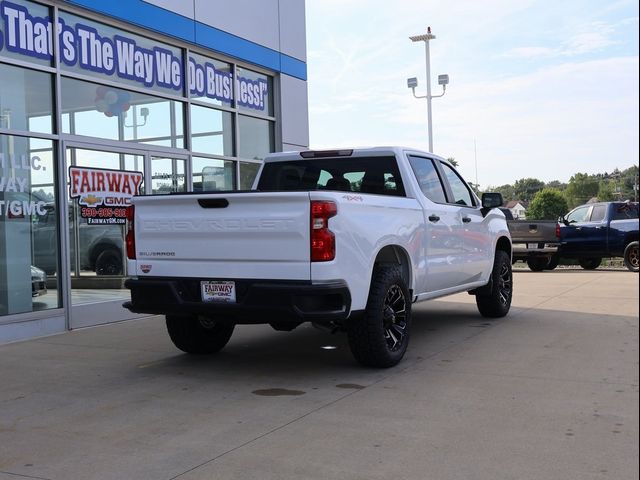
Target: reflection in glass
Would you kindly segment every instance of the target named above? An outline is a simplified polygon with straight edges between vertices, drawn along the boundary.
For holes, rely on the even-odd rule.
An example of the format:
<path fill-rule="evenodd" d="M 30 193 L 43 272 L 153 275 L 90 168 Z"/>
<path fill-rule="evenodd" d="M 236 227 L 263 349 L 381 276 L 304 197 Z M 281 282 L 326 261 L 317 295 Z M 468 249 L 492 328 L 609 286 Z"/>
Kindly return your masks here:
<path fill-rule="evenodd" d="M 249 190 L 251 189 L 259 169 L 262 163 L 239 162 L 240 171 L 240 175 L 239 190 Z"/>
<path fill-rule="evenodd" d="M 51 74 L 40 72 L 23 68 L 0 64 L 0 128 L 46 133 L 52 133 L 52 96 Z"/>
<path fill-rule="evenodd" d="M 239 115 L 238 120 L 239 133 L 238 146 L 239 151 L 238 156 L 242 158 L 261 160 L 269 153 L 274 152 L 274 123 L 270 121 Z"/>
<path fill-rule="evenodd" d="M 227 112 L 195 105 L 191 105 L 191 128 L 192 132 L 191 141 L 191 147 L 192 151 L 202 152 L 212 155 L 233 156 L 233 115 Z"/>
<path fill-rule="evenodd" d="M 270 116 L 274 116 L 273 109 L 273 81 L 272 77 L 239 67 L 237 68 L 236 91 L 236 102 L 239 109 Z"/>
<path fill-rule="evenodd" d="M 29 33 L 35 37 L 34 33 L 34 23 L 16 21 L 18 31 L 16 35 L 9 35 L 7 24 L 10 20 L 6 17 L 16 18 L 20 18 L 21 14 L 18 9 L 12 7 L 16 5 L 27 10 L 30 16 L 36 17 L 40 20 L 39 24 L 40 28 L 47 24 L 49 19 L 52 18 L 49 7 L 25 0 L 11 0 L 11 2 L 2 2 L 2 13 L 4 17 L 0 23 L 4 28 L 2 31 L 5 42 L 2 49 L 0 47 L 0 57 L 5 57 L 51 67 L 53 56 L 53 43 L 49 41 L 43 46 L 41 41 L 25 42 L 24 41 Z M 11 41 L 15 42 L 13 47 L 20 47 L 20 40 L 22 39 L 26 47 L 30 50 L 29 54 L 17 51 L 10 51 L 9 42 Z M 38 35 L 40 41 L 43 35 Z M 42 23 L 43 19 L 47 23 Z M 0 78 L 4 78 L 1 73 Z"/>
<path fill-rule="evenodd" d="M 151 194 L 166 194 L 174 192 L 182 192 L 186 191 L 185 162 L 186 160 L 162 157 L 151 157 L 151 173 L 152 177 Z"/>
<path fill-rule="evenodd" d="M 232 190 L 234 187 L 235 162 L 216 159 L 197 157 L 192 157 L 193 173 L 193 191 L 209 191 Z"/>
<path fill-rule="evenodd" d="M 105 288 L 108 283 L 104 277 L 122 277 L 126 274 L 124 248 L 124 226 L 120 224 L 89 224 L 86 206 L 82 205 L 78 198 L 69 200 L 69 236 L 72 283 L 73 288 Z M 68 165 L 119 171 L 125 170 L 143 172 L 143 156 L 111 152 L 74 148 L 69 148 L 66 153 Z M 95 207 L 120 208 L 121 205 L 108 205 L 105 199 L 109 197 L 109 187 L 105 186 L 104 195 L 97 198 Z M 84 295 L 74 297 L 73 304 L 96 301 L 96 294 L 92 295 L 88 292 Z M 143 194 L 144 185 L 140 189 Z"/>
<path fill-rule="evenodd" d="M 38 140 L 36 149 L 29 138 L 5 135 L 0 135 L 0 238 L 0 316 L 60 307 L 60 299 L 57 293 L 55 277 L 57 270 L 57 240 L 58 236 L 57 219 L 49 216 L 50 209 L 56 205 L 55 188 L 55 155 L 52 141 Z"/>
<path fill-rule="evenodd" d="M 183 110 L 182 103 L 113 87 L 108 87 L 88 82 L 63 77 L 61 83 L 62 109 L 63 115 L 62 124 L 64 133 L 89 136 L 180 148 L 184 148 L 183 131 Z"/>
<path fill-rule="evenodd" d="M 101 37 L 110 40 L 114 46 L 114 50 L 119 50 L 127 53 L 118 55 L 119 61 L 115 63 L 113 70 L 110 74 L 104 69 L 91 70 L 88 66 L 82 67 L 76 51 L 68 46 L 65 42 L 61 42 L 61 58 L 60 65 L 63 70 L 96 77 L 98 81 L 105 79 L 142 88 L 148 88 L 152 94 L 154 90 L 165 94 L 184 95 L 183 88 L 176 89 L 169 85 L 161 85 L 158 77 L 159 69 L 155 68 L 155 72 L 148 68 L 146 63 L 136 63 L 135 48 L 139 56 L 143 49 L 154 54 L 162 54 L 164 59 L 170 59 L 180 64 L 180 78 L 182 86 L 184 86 L 184 73 L 181 49 L 160 42 L 156 39 L 145 37 L 121 30 L 115 27 L 100 23 L 62 11 L 58 13 L 65 26 L 70 26 L 79 24 L 96 30 Z M 171 75 L 163 76 L 163 80 L 168 81 Z"/>
<path fill-rule="evenodd" d="M 233 90 L 232 69 L 231 64 L 212 59 L 204 56 L 192 53 L 189 59 L 189 89 L 191 98 L 214 105 L 222 105 L 230 107 L 233 96 Z"/>

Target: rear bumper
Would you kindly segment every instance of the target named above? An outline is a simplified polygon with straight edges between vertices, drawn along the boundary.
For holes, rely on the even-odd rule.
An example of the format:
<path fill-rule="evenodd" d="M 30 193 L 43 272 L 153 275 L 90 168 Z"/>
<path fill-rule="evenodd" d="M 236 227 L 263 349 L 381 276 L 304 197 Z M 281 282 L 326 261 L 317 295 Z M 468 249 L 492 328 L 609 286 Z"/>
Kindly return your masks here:
<path fill-rule="evenodd" d="M 196 314 L 216 317 L 236 323 L 245 324 L 320 322 L 342 321 L 350 314 L 351 297 L 346 283 L 339 281 L 323 284 L 314 284 L 302 281 L 281 281 L 232 279 L 236 285 L 236 303 L 202 302 L 200 290 L 200 281 L 206 279 L 192 278 L 132 278 L 125 281 L 125 286 L 131 290 L 131 300 L 122 305 L 134 313 L 167 314 Z"/>
<path fill-rule="evenodd" d="M 561 243 L 551 243 L 539 242 L 532 243 L 513 243 L 512 246 L 513 258 L 526 258 L 533 257 L 550 256 L 558 252 Z"/>

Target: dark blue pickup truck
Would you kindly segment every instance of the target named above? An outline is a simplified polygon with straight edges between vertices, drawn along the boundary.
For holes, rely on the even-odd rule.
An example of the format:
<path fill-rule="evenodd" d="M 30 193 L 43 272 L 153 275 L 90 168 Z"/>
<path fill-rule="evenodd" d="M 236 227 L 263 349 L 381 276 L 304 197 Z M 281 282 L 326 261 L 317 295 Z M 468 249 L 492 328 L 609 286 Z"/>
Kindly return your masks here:
<path fill-rule="evenodd" d="M 638 236 L 639 226 L 638 203 L 634 202 L 604 202 L 584 205 L 577 207 L 560 219 L 560 247 L 557 255 L 562 258 L 577 259 L 581 267 L 589 270 L 597 268 L 600 264 L 603 257 L 623 257 L 625 266 L 633 272 L 638 272 L 639 268 L 638 255 Z"/>

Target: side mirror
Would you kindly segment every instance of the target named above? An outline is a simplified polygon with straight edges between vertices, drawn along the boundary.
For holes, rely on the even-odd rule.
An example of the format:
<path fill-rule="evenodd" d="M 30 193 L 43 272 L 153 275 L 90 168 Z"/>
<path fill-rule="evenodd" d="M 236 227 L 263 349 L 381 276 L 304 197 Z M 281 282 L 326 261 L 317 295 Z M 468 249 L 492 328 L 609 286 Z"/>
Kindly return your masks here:
<path fill-rule="evenodd" d="M 564 216 L 560 216 L 558 219 L 558 223 L 560 223 L 566 226 L 570 225 L 569 223 Z"/>
<path fill-rule="evenodd" d="M 482 201 L 482 207 L 486 209 L 490 209 L 500 207 L 503 205 L 503 198 L 501 193 L 495 192 L 489 193 L 483 193 L 481 201 Z"/>

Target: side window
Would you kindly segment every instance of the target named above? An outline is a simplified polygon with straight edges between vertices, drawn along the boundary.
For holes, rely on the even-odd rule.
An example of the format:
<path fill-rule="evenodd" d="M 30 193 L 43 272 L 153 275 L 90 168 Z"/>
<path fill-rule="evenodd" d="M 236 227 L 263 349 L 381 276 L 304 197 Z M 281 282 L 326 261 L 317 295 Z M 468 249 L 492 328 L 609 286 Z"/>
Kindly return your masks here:
<path fill-rule="evenodd" d="M 638 203 L 623 203 L 616 206 L 613 220 L 637 219 L 639 218 Z"/>
<path fill-rule="evenodd" d="M 591 215 L 591 222 L 600 222 L 604 220 L 606 215 L 607 207 L 606 205 L 595 205 L 593 208 Z"/>
<path fill-rule="evenodd" d="M 576 223 L 585 222 L 587 219 L 590 206 L 584 206 L 576 209 L 567 215 L 566 220 L 570 223 Z"/>
<path fill-rule="evenodd" d="M 409 161 L 420 188 L 424 195 L 430 200 L 436 203 L 446 203 L 446 198 L 443 186 L 437 171 L 432 160 L 420 157 L 410 156 Z"/>
<path fill-rule="evenodd" d="M 475 206 L 472 194 L 467 186 L 456 171 L 448 165 L 441 162 L 444 172 L 452 191 L 454 197 L 450 203 L 467 206 Z"/>

